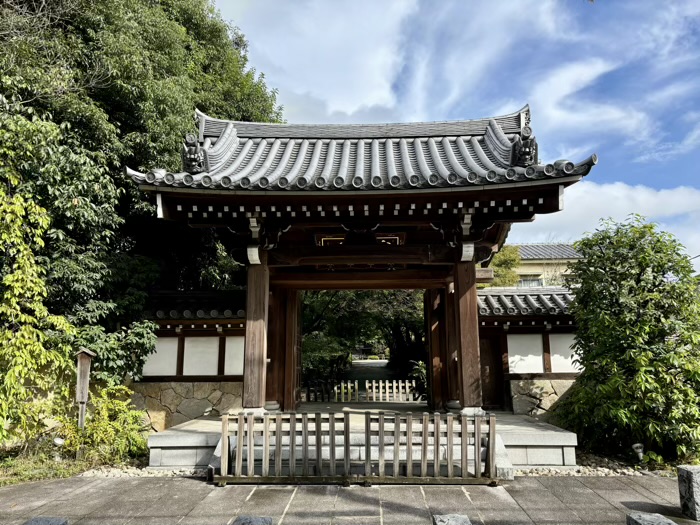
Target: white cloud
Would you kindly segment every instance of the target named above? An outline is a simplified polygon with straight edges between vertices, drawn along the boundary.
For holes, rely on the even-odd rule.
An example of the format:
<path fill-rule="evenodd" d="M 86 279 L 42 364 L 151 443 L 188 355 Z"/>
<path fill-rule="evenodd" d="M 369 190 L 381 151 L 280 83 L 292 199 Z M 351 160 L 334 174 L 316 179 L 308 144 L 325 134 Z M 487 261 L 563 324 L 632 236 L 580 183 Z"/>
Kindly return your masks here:
<path fill-rule="evenodd" d="M 286 94 L 307 94 L 324 100 L 329 111 L 351 113 L 364 106 L 394 105 L 393 81 L 402 64 L 401 41 L 401 27 L 403 20 L 416 9 L 414 1 L 394 1 L 350 0 L 327 2 L 319 0 L 308 0 L 291 2 L 256 0 L 256 2 L 231 11 L 231 15 L 238 16 L 235 20 L 249 39 L 251 62 L 266 74 L 269 84 L 280 89 L 280 102 L 290 106 L 293 102 Z M 225 17 L 229 17 L 229 3 L 219 3 Z"/>
<path fill-rule="evenodd" d="M 534 112 L 537 116 L 538 128 L 548 133 L 562 132 L 579 135 L 598 135 L 615 131 L 624 135 L 634 141 L 646 141 L 654 127 L 649 117 L 643 112 L 632 107 L 597 101 L 580 95 L 581 91 L 599 81 L 602 76 L 615 70 L 619 65 L 606 59 L 593 57 L 564 64 L 554 69 L 539 80 L 529 95 Z"/>
<path fill-rule="evenodd" d="M 571 242 L 596 229 L 601 218 L 611 217 L 619 222 L 634 213 L 640 214 L 659 224 L 661 228 L 675 234 L 685 246 L 690 256 L 700 254 L 700 230 L 696 227 L 700 220 L 700 189 L 689 187 L 678 187 L 671 189 L 655 189 L 645 186 L 633 186 L 619 182 L 607 184 L 600 184 L 588 181 L 583 181 L 566 189 L 564 211 L 549 215 L 539 215 L 533 223 L 514 225 L 509 236 L 508 242 L 549 242 L 554 241 Z M 700 271 L 700 258 L 694 260 L 696 268 Z"/>
<path fill-rule="evenodd" d="M 659 144 L 652 149 L 636 158 L 636 162 L 664 161 L 689 153 L 700 147 L 700 122 L 699 120 L 679 142 L 666 142 Z"/>

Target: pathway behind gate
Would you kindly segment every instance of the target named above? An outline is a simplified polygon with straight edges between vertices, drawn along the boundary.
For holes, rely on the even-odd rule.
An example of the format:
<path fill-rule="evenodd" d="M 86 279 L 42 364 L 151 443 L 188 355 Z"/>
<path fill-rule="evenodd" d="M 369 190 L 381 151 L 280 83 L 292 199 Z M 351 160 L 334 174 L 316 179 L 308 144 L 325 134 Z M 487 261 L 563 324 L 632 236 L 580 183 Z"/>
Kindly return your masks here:
<path fill-rule="evenodd" d="M 432 514 L 466 514 L 473 524 L 496 525 L 593 523 L 598 524 L 625 524 L 625 514 L 633 510 L 666 514 L 677 523 L 696 523 L 680 519 L 677 480 L 652 477 L 563 477 L 519 478 L 500 487 L 470 486 L 385 486 L 344 488 L 335 486 L 229 486 L 219 488 L 194 479 L 134 478 L 77 478 L 25 484 L 0 489 L 0 525 L 19 525 L 34 517 L 66 517 L 70 525 L 222 525 L 233 522 L 237 515 L 271 516 L 274 523 L 284 525 L 349 524 L 357 525 L 430 524 Z"/>

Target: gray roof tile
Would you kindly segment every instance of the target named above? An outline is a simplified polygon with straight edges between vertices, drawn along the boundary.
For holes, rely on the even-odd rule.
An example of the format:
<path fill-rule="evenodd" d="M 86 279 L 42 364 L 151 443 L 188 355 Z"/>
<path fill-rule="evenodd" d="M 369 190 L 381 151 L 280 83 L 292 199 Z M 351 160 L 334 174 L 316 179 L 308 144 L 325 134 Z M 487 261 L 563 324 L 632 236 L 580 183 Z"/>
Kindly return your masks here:
<path fill-rule="evenodd" d="M 521 244 L 517 245 L 522 260 L 535 260 L 558 259 L 580 259 L 581 257 L 571 244 L 554 244 L 545 243 L 541 244 Z"/>
<path fill-rule="evenodd" d="M 573 298 L 569 289 L 558 287 L 534 288 L 494 287 L 478 290 L 479 315 L 484 317 L 501 316 L 540 315 L 567 315 Z"/>
<path fill-rule="evenodd" d="M 158 170 L 142 173 L 127 168 L 127 174 L 139 183 L 160 186 L 185 186 L 237 190 L 242 189 L 273 190 L 380 190 L 487 185 L 533 180 L 586 175 L 597 161 L 595 154 L 578 165 L 566 160 L 544 165 L 531 162 L 514 161 L 521 144 L 533 135 L 529 125 L 529 107 L 499 118 L 444 122 L 358 125 L 304 125 L 247 123 L 215 119 L 197 112 L 200 127 L 194 154 L 201 166 L 186 172 L 174 173 Z"/>

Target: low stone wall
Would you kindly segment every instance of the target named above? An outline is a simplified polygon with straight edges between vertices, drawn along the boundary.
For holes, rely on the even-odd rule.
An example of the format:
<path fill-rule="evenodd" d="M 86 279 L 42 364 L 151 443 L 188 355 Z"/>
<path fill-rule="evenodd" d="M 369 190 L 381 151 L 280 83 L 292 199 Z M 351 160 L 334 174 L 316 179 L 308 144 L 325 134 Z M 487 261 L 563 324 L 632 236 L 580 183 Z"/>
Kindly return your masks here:
<path fill-rule="evenodd" d="M 242 382 L 134 382 L 130 387 L 134 392 L 132 399 L 137 408 L 146 411 L 152 430 L 159 432 L 175 425 L 203 416 L 218 416 L 223 413 L 238 413 L 242 408 Z"/>
<path fill-rule="evenodd" d="M 560 397 L 572 386 L 575 380 L 511 380 L 510 384 L 513 407 L 514 414 L 521 414 L 535 416 L 546 414 Z"/>

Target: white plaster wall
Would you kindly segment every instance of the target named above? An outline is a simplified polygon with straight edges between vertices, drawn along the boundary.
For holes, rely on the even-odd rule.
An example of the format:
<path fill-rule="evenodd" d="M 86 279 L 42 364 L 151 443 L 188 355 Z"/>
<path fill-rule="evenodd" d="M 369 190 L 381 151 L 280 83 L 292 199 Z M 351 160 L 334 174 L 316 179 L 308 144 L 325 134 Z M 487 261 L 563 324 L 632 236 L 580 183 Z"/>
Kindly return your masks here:
<path fill-rule="evenodd" d="M 574 334 L 549 334 L 551 358 L 552 372 L 561 373 L 580 372 L 580 368 L 575 366 L 573 362 L 573 351 L 572 346 L 574 342 Z"/>
<path fill-rule="evenodd" d="M 243 375 L 244 365 L 244 344 L 245 340 L 244 336 L 228 336 L 226 339 L 225 362 L 224 371 L 224 375 Z"/>
<path fill-rule="evenodd" d="M 543 373 L 544 369 L 543 364 L 543 343 L 541 334 L 507 334 L 509 370 L 510 373 Z"/>
<path fill-rule="evenodd" d="M 148 356 L 143 368 L 143 376 L 175 375 L 177 364 L 177 355 L 178 337 L 158 337 L 156 343 L 155 352 Z"/>
<path fill-rule="evenodd" d="M 219 337 L 185 337 L 185 348 L 183 366 L 183 375 L 217 375 L 218 367 L 219 341 Z"/>

